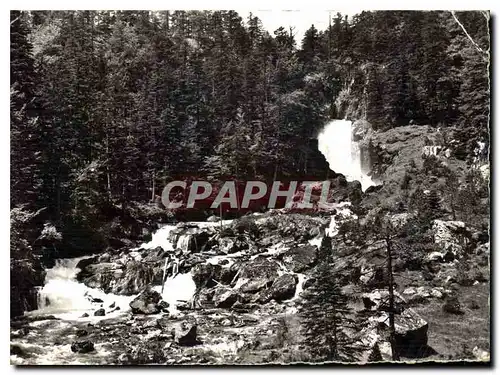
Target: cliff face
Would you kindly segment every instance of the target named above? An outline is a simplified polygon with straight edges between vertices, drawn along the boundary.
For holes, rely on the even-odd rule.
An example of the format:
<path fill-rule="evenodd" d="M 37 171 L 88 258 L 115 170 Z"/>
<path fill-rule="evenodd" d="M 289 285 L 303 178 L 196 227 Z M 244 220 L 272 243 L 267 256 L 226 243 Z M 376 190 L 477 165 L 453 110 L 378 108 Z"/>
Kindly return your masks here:
<path fill-rule="evenodd" d="M 414 165 L 418 168 L 422 167 L 425 159 L 429 157 L 434 157 L 445 162 L 448 167 L 459 173 L 464 173 L 467 167 L 465 162 L 453 157 L 451 150 L 453 143 L 453 129 L 447 128 L 436 128 L 426 125 L 410 125 L 393 128 L 386 131 L 374 131 L 372 126 L 367 120 L 358 120 L 353 123 L 353 140 L 358 141 L 361 155 L 362 169 L 370 174 L 372 178 L 380 183 L 402 179 L 406 167 Z"/>
<path fill-rule="evenodd" d="M 468 191 L 477 191 L 470 194 L 470 200 L 474 196 L 481 200 L 480 205 L 484 206 L 488 204 L 487 189 L 489 178 L 489 164 L 487 160 L 477 158 L 476 162 L 469 164 L 462 160 L 458 159 L 452 151 L 458 141 L 455 138 L 455 128 L 436 128 L 429 126 L 410 125 L 393 128 L 386 131 L 375 131 L 367 121 L 362 120 L 354 122 L 353 132 L 354 138 L 359 144 L 362 168 L 379 187 L 369 189 L 363 200 L 363 205 L 369 210 L 381 204 L 394 208 L 399 206 L 408 208 L 417 190 L 430 192 L 439 196 L 440 206 L 449 220 L 454 219 L 456 205 L 463 206 L 463 203 L 455 203 L 468 195 Z M 451 197 L 453 188 L 457 197 Z M 479 221 L 487 220 L 486 216 Z"/>

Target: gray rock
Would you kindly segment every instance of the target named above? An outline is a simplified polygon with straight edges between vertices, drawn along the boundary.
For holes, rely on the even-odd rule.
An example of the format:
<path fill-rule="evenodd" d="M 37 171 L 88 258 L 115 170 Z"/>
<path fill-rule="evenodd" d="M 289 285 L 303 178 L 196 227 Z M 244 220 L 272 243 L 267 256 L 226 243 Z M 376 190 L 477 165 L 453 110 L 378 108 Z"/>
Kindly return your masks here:
<path fill-rule="evenodd" d="M 461 305 L 456 295 L 450 295 L 445 298 L 445 301 L 443 305 L 443 311 L 447 313 L 458 315 L 463 315 L 464 311 L 462 310 Z"/>
<path fill-rule="evenodd" d="M 95 350 L 94 345 L 91 341 L 87 340 L 83 341 L 78 341 L 74 342 L 71 344 L 71 348 L 72 352 L 78 353 L 82 354 L 92 352 Z"/>
<path fill-rule="evenodd" d="M 159 293 L 149 288 L 147 288 L 129 304 L 134 314 L 156 314 L 161 311 L 160 300 L 161 302 L 161 297 Z"/>
<path fill-rule="evenodd" d="M 23 356 L 25 354 L 23 350 L 20 346 L 11 344 L 10 347 L 10 355 Z"/>
<path fill-rule="evenodd" d="M 100 309 L 99 309 L 94 312 L 94 316 L 105 316 L 105 310 L 106 309 L 102 308 Z"/>
<path fill-rule="evenodd" d="M 255 293 L 271 285 L 278 276 L 279 264 L 274 261 L 270 260 L 265 257 L 260 256 L 243 264 L 240 270 L 239 282 L 241 286 L 240 290 L 245 293 Z"/>
<path fill-rule="evenodd" d="M 215 307 L 222 308 L 228 308 L 232 306 L 238 299 L 238 293 L 231 289 L 220 286 L 214 289 L 214 293 L 212 299 Z"/>
<path fill-rule="evenodd" d="M 196 324 L 191 323 L 187 322 L 181 322 L 175 326 L 174 335 L 175 341 L 178 345 L 185 346 L 193 346 L 198 344 L 197 335 L 197 328 Z"/>
<path fill-rule="evenodd" d="M 210 263 L 201 263 L 194 266 L 191 270 L 192 278 L 195 284 L 198 289 L 205 287 L 210 287 L 215 285 L 214 281 L 215 277 L 221 266 L 217 265 L 213 265 Z"/>
<path fill-rule="evenodd" d="M 87 336 L 88 335 L 88 331 L 84 329 L 77 329 L 77 331 L 75 333 L 76 336 L 79 337 Z"/>
<path fill-rule="evenodd" d="M 448 259 L 456 259 L 461 257 L 464 249 L 465 244 L 469 241 L 472 236 L 469 229 L 468 229 L 463 221 L 445 221 L 437 219 L 433 221 L 432 229 L 434 233 L 434 241 L 442 250 L 441 252 L 445 253 Z"/>
<path fill-rule="evenodd" d="M 388 311 L 389 307 L 389 291 L 382 289 L 376 289 L 371 292 L 367 293 L 363 293 L 361 297 L 364 305 L 365 310 L 376 311 Z M 394 291 L 394 308 L 399 311 L 403 310 L 404 306 L 406 305 L 406 301 L 398 292 Z"/>
<path fill-rule="evenodd" d="M 482 361 L 489 362 L 490 360 L 490 353 L 487 351 L 483 350 L 476 346 L 475 346 L 472 351 L 473 354 L 478 361 Z"/>
<path fill-rule="evenodd" d="M 294 272 L 301 272 L 312 267 L 316 263 L 317 259 L 317 254 L 318 250 L 316 246 L 312 245 L 304 245 L 290 249 L 283 253 L 283 261 L 290 270 Z"/>
<path fill-rule="evenodd" d="M 409 302 L 425 301 L 425 300 L 433 298 L 442 299 L 446 295 L 447 291 L 442 287 L 431 287 L 421 286 L 419 287 L 412 287 L 406 288 L 403 292 L 403 294 L 408 301 Z"/>
<path fill-rule="evenodd" d="M 397 351 L 403 356 L 408 356 L 413 357 L 417 356 L 426 348 L 428 340 L 428 323 L 422 318 L 411 308 L 407 308 L 399 314 L 395 314 L 395 321 L 396 339 Z M 375 316 L 370 319 L 372 325 L 377 327 L 381 336 L 387 337 L 390 328 L 389 323 L 389 313 L 384 311 Z"/>
<path fill-rule="evenodd" d="M 404 356 L 418 356 L 423 349 L 427 346 L 428 338 L 428 323 L 416 313 L 413 309 L 409 308 L 404 310 L 401 315 L 396 315 L 395 319 L 396 337 L 396 343 L 399 353 Z M 387 318 L 385 325 L 388 327 L 389 321 Z"/>
<path fill-rule="evenodd" d="M 259 301 L 262 303 L 266 303 L 273 299 L 277 301 L 281 301 L 289 299 L 293 297 L 295 293 L 298 280 L 296 276 L 291 274 L 284 274 L 275 281 L 270 288 L 265 290 L 261 292 L 257 299 Z"/>

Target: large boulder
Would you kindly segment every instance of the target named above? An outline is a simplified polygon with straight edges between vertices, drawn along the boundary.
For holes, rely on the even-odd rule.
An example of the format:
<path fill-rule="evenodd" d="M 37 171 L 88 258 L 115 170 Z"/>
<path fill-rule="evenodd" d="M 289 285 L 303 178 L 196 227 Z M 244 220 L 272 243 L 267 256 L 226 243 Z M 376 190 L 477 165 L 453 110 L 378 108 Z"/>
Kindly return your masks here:
<path fill-rule="evenodd" d="M 89 260 L 86 262 L 80 261 L 79 266 L 83 268 L 77 276 L 77 280 L 92 288 L 102 289 L 105 293 L 112 293 L 122 295 L 132 295 L 140 293 L 144 288 L 154 283 L 160 283 L 163 272 L 164 258 L 167 254 L 160 248 L 144 252 L 144 258 L 139 251 L 128 251 L 115 256 L 109 256 L 105 257 L 106 262 L 102 262 L 94 263 Z"/>
<path fill-rule="evenodd" d="M 428 323 L 411 308 L 408 308 L 400 313 L 395 314 L 395 320 L 396 342 L 397 350 L 401 356 L 408 357 L 417 357 L 423 354 L 427 348 L 428 336 Z M 380 334 L 387 337 L 390 327 L 389 316 L 389 312 L 382 312 L 371 318 L 372 322 L 377 324 Z"/>
<path fill-rule="evenodd" d="M 110 285 L 112 280 L 115 280 L 120 277 L 123 271 L 123 265 L 118 263 L 110 262 L 98 263 L 94 264 L 92 263 L 84 264 L 86 263 L 81 264 L 82 260 L 77 266 L 78 268 L 82 267 L 81 270 L 77 276 L 77 280 L 82 282 L 91 288 L 103 288 L 105 292 L 109 292 L 106 289 L 106 286 Z M 107 287 L 109 289 L 111 287 Z"/>
<path fill-rule="evenodd" d="M 428 329 L 428 323 L 416 313 L 413 309 L 409 308 L 404 310 L 400 315 L 396 315 L 395 321 L 396 337 L 396 344 L 398 347 L 399 353 L 404 356 L 418 356 L 427 348 L 428 335 L 427 337 Z M 386 325 L 388 324 L 388 320 L 386 320 Z"/>
<path fill-rule="evenodd" d="M 464 313 L 460 302 L 458 298 L 455 294 L 451 294 L 447 296 L 446 297 L 443 306 L 443 311 L 447 313 L 458 315 L 463 315 Z"/>
<path fill-rule="evenodd" d="M 72 352 L 83 354 L 87 353 L 92 352 L 95 350 L 94 345 L 91 341 L 87 340 L 83 341 L 78 341 L 74 342 L 71 344 L 71 348 Z"/>
<path fill-rule="evenodd" d="M 94 316 L 105 316 L 105 309 L 103 308 L 101 308 L 99 309 L 94 312 Z"/>
<path fill-rule="evenodd" d="M 218 270 L 222 266 L 218 265 L 214 265 L 210 263 L 201 263 L 194 266 L 191 271 L 192 278 L 195 284 L 197 289 L 204 287 L 210 287 L 215 285 L 214 280 Z"/>
<path fill-rule="evenodd" d="M 441 249 L 441 253 L 447 254 L 448 258 L 452 258 L 456 259 L 461 257 L 465 248 L 470 240 L 471 234 L 469 230 L 462 221 L 452 221 L 434 220 L 433 223 L 432 228 L 434 235 L 434 241 Z"/>
<path fill-rule="evenodd" d="M 435 287 L 422 286 L 418 287 L 409 287 L 404 290 L 403 294 L 409 303 L 420 303 L 424 302 L 429 299 L 435 298 L 436 299 L 441 299 L 445 297 L 449 291 L 444 289 L 443 287 Z"/>
<path fill-rule="evenodd" d="M 129 295 L 140 293 L 145 288 L 155 282 L 160 282 L 163 274 L 163 261 L 161 260 L 152 263 L 148 263 L 144 261 L 129 260 L 123 270 L 116 279 L 114 283 L 110 283 L 112 287 L 111 292 L 116 294 Z"/>
<path fill-rule="evenodd" d="M 316 246 L 312 245 L 305 245 L 292 248 L 283 253 L 283 261 L 287 268 L 294 272 L 301 272 L 312 267 L 316 263 L 318 250 Z"/>
<path fill-rule="evenodd" d="M 219 237 L 217 242 L 219 251 L 225 254 L 230 254 L 249 249 L 251 245 L 251 242 L 248 236 L 242 234 L 237 236 L 223 237 Z"/>
<path fill-rule="evenodd" d="M 222 284 L 229 285 L 236 275 L 237 271 L 237 266 L 232 265 L 226 266 L 222 266 L 219 264 L 203 263 L 199 263 L 194 266 L 191 270 L 192 277 L 195 284 L 198 289 L 203 288 L 209 288 L 214 286 L 218 283 Z"/>
<path fill-rule="evenodd" d="M 157 314 L 165 308 L 165 304 L 161 304 L 162 301 L 161 296 L 159 293 L 149 288 L 147 288 L 129 304 L 134 314 Z"/>
<path fill-rule="evenodd" d="M 239 294 L 235 291 L 228 287 L 219 286 L 215 288 L 212 298 L 215 307 L 222 308 L 228 308 L 232 306 L 238 299 Z"/>
<path fill-rule="evenodd" d="M 77 263 L 76 268 L 80 269 L 80 271 L 77 275 L 77 279 L 80 280 L 86 276 L 84 271 L 89 265 L 94 264 L 98 262 L 99 256 L 95 256 L 91 257 L 87 257 L 82 259 Z"/>
<path fill-rule="evenodd" d="M 262 256 L 258 256 L 258 257 L 243 264 L 239 271 L 239 278 L 237 283 L 241 292 L 248 293 L 252 293 L 257 292 L 271 285 L 278 276 L 279 264 Z"/>
<path fill-rule="evenodd" d="M 197 339 L 197 328 L 196 324 L 188 322 L 181 322 L 175 326 L 174 333 L 174 337 L 175 341 L 178 345 L 185 346 L 193 346 L 198 344 L 199 342 Z"/>
<path fill-rule="evenodd" d="M 219 238 L 218 245 L 219 250 L 223 253 L 225 254 L 229 254 L 234 253 L 238 251 L 238 247 L 236 246 L 236 242 L 235 238 L 229 237 L 222 237 L 224 238 Z"/>
<path fill-rule="evenodd" d="M 292 274 L 284 274 L 277 279 L 272 285 L 271 287 L 267 289 L 260 293 L 258 297 L 258 301 L 262 303 L 266 303 L 273 299 L 277 301 L 281 301 L 286 300 L 291 298 L 295 295 L 296 287 L 298 280 L 297 276 Z"/>

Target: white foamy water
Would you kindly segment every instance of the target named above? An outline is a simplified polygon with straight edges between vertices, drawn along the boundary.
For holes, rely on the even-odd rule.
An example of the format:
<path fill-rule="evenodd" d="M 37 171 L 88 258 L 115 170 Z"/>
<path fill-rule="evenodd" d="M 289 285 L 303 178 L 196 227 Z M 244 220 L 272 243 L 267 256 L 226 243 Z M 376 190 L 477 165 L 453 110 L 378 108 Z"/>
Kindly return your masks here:
<path fill-rule="evenodd" d="M 351 219 L 357 219 L 357 215 L 354 214 L 350 208 L 351 204 L 350 202 L 341 202 L 335 206 L 337 213 L 331 217 L 329 227 L 325 229 L 325 234 L 330 237 L 333 237 L 337 235 L 341 224 L 345 221 Z"/>
<path fill-rule="evenodd" d="M 298 276 L 298 282 L 296 286 L 296 290 L 294 296 L 290 301 L 293 301 L 299 298 L 301 293 L 302 293 L 303 289 L 304 282 L 308 279 L 307 276 L 301 273 L 297 273 L 296 275 Z"/>
<path fill-rule="evenodd" d="M 142 244 L 139 248 L 146 249 L 154 249 L 157 247 L 162 247 L 166 251 L 174 250 L 173 245 L 169 240 L 170 232 L 178 227 L 175 225 L 165 225 L 153 233 L 151 241 L 147 243 Z M 216 222 L 191 222 L 185 224 L 190 224 L 198 226 L 200 228 L 204 228 L 217 226 L 217 227 L 221 225 L 220 221 Z M 186 249 L 189 242 L 189 235 L 181 235 L 179 239 L 177 244 L 177 248 Z M 222 226 L 231 224 L 234 220 L 222 220 Z"/>
<path fill-rule="evenodd" d="M 177 242 L 177 248 L 182 250 L 183 251 L 187 251 L 188 249 L 191 236 L 190 234 L 184 234 L 180 236 Z"/>
<path fill-rule="evenodd" d="M 45 280 L 45 284 L 39 291 L 38 295 L 39 309 L 31 312 L 28 314 L 51 314 L 61 319 L 78 319 L 85 313 L 89 314 L 88 320 L 98 320 L 113 317 L 129 310 L 129 302 L 135 297 L 131 296 L 121 296 L 113 294 L 106 294 L 101 290 L 88 287 L 82 283 L 76 282 L 76 275 L 80 271 L 76 266 L 78 262 L 85 258 L 75 258 L 71 259 L 58 259 L 55 266 L 51 269 L 48 269 Z M 103 317 L 98 317 L 93 315 L 95 311 L 100 308 L 104 308 L 107 314 Z M 92 299 L 99 299 L 104 302 L 92 302 Z M 113 311 L 116 306 L 120 307 L 120 310 Z M 114 303 L 115 307 L 111 308 L 109 306 Z"/>
<path fill-rule="evenodd" d="M 154 249 L 158 247 L 162 247 L 165 251 L 174 250 L 173 245 L 168 239 L 171 231 L 177 227 L 174 225 L 166 225 L 156 231 L 152 235 L 152 239 L 150 242 L 142 244 L 139 248 L 148 249 Z"/>
<path fill-rule="evenodd" d="M 101 289 L 90 288 L 75 279 L 80 270 L 75 266 L 84 258 L 58 259 L 54 268 L 47 270 L 44 286 L 39 291 L 38 295 L 39 309 L 28 313 L 33 315 L 48 314 L 54 315 L 60 319 L 71 320 L 79 319 L 96 320 L 112 318 L 130 310 L 129 304 L 136 296 L 124 296 L 104 293 Z M 171 305 L 170 309 L 175 313 L 177 301 L 190 301 L 196 289 L 190 273 L 185 274 L 178 274 L 173 277 L 169 277 L 165 282 L 162 295 L 163 299 Z M 153 233 L 151 241 L 138 247 L 147 250 L 160 246 L 167 251 L 175 249 L 169 239 L 170 232 L 177 227 L 173 225 L 166 225 Z M 220 225 L 219 222 L 210 223 L 202 222 L 191 223 L 203 227 Z M 94 316 L 94 311 L 104 307 L 106 315 L 102 317 Z M 131 249 L 130 255 L 141 258 L 136 249 Z M 229 225 L 233 220 L 224 220 L 223 225 Z M 153 288 L 161 293 L 162 285 Z M 88 318 L 80 318 L 85 313 L 89 314 Z M 113 311 L 117 305 L 121 309 Z M 103 302 L 92 302 L 97 299 Z M 113 303 L 115 307 L 109 308 Z"/>
<path fill-rule="evenodd" d="M 169 307 L 168 309 L 171 314 L 175 315 L 178 311 L 176 306 L 179 301 L 190 301 L 192 298 L 196 290 L 196 286 L 192 278 L 191 272 L 183 274 L 178 274 L 173 277 L 169 277 L 165 282 L 163 288 L 162 299 L 168 303 Z M 156 286 L 152 288 L 161 294 L 162 286 Z"/>
<path fill-rule="evenodd" d="M 327 124 L 318 136 L 318 149 L 325 157 L 330 167 L 334 172 L 343 174 L 348 181 L 359 181 L 362 186 L 363 192 L 369 187 L 376 184 L 371 179 L 362 169 L 359 145 L 353 141 L 352 132 L 352 122 L 347 120 L 333 120 Z"/>

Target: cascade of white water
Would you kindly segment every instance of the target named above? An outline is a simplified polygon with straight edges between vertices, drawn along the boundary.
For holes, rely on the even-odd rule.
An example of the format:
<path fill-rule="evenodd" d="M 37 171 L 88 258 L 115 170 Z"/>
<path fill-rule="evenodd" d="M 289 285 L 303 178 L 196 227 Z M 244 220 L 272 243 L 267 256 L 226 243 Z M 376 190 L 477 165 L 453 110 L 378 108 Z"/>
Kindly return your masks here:
<path fill-rule="evenodd" d="M 184 235 L 180 235 L 178 240 L 177 243 L 177 248 L 183 251 L 187 251 L 189 247 L 190 240 L 192 236 L 191 234 L 182 234 Z"/>
<path fill-rule="evenodd" d="M 183 274 L 178 272 L 178 267 L 177 263 L 174 263 L 173 268 L 173 272 L 171 276 L 167 277 L 163 286 L 156 286 L 152 288 L 162 294 L 162 299 L 168 303 L 169 307 L 168 309 L 171 314 L 174 314 L 178 311 L 176 306 L 179 301 L 190 301 L 195 293 L 196 289 L 196 286 L 193 280 L 190 272 Z"/>
<path fill-rule="evenodd" d="M 106 294 L 101 290 L 88 287 L 82 283 L 76 282 L 76 276 L 79 270 L 76 266 L 82 258 L 74 258 L 72 259 L 58 259 L 55 266 L 47 271 L 45 280 L 45 284 L 38 292 L 38 309 L 30 313 L 35 314 L 55 314 L 61 318 L 75 319 L 79 317 L 84 313 L 92 315 L 94 310 L 101 307 L 105 308 L 106 312 L 112 312 L 109 306 L 113 303 L 121 309 L 116 311 L 127 311 L 132 297 L 128 296 L 120 296 L 112 294 Z"/>
<path fill-rule="evenodd" d="M 79 319 L 84 312 L 90 315 L 89 319 L 100 319 L 104 317 L 94 317 L 93 314 L 95 310 L 101 307 L 105 309 L 107 318 L 130 310 L 129 303 L 137 296 L 124 296 L 104 293 L 101 289 L 90 288 L 75 279 L 80 270 L 76 267 L 81 258 L 72 259 L 58 259 L 55 266 L 47 270 L 45 285 L 38 290 L 38 310 L 33 311 L 28 314 L 54 314 L 63 319 Z M 173 257 L 172 275 L 166 278 L 163 284 L 153 288 L 161 293 L 164 300 L 170 304 L 172 310 L 176 311 L 175 305 L 180 301 L 189 301 L 197 290 L 190 273 L 179 273 L 179 260 Z M 149 250 L 161 246 L 164 250 L 174 252 L 173 245 L 169 239 L 170 232 L 177 227 L 173 225 L 166 225 L 153 233 L 151 241 L 141 245 L 139 249 Z M 190 235 L 186 235 L 181 242 L 181 248 L 187 248 Z M 204 223 L 195 223 L 200 227 L 205 227 L 219 225 L 219 223 Z M 137 249 L 131 249 L 130 255 L 138 254 Z M 225 220 L 223 224 L 229 224 L 232 220 Z M 114 303 L 115 307 L 109 308 Z M 114 310 L 117 306 L 120 310 Z"/>
<path fill-rule="evenodd" d="M 363 192 L 369 187 L 375 185 L 371 178 L 362 170 L 359 144 L 353 141 L 352 132 L 352 122 L 347 120 L 333 120 L 327 124 L 318 136 L 318 149 L 325 157 L 329 165 L 331 170 L 344 175 L 348 181 L 359 181 L 362 186 Z"/>
<path fill-rule="evenodd" d="M 148 249 L 154 249 L 158 247 L 162 247 L 166 251 L 173 250 L 173 246 L 169 239 L 170 232 L 177 227 L 174 225 L 165 225 L 152 234 L 152 238 L 150 242 L 142 244 L 139 248 Z"/>

